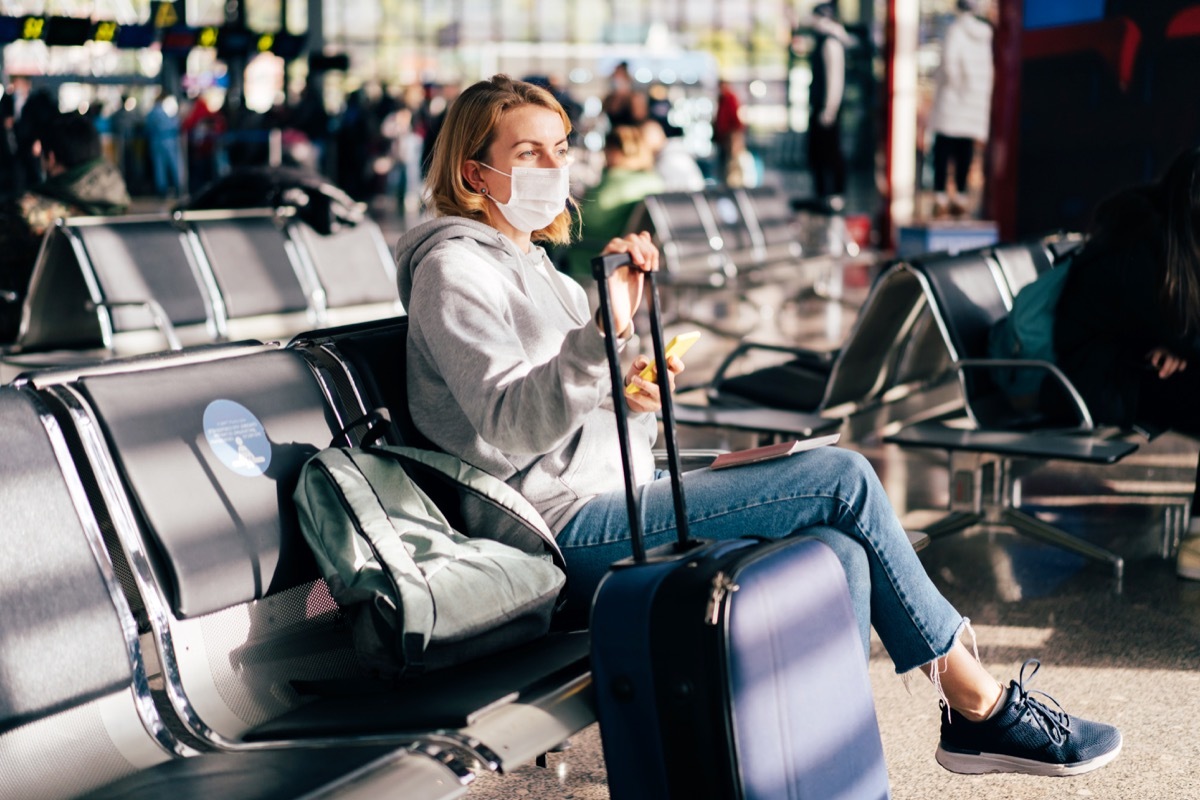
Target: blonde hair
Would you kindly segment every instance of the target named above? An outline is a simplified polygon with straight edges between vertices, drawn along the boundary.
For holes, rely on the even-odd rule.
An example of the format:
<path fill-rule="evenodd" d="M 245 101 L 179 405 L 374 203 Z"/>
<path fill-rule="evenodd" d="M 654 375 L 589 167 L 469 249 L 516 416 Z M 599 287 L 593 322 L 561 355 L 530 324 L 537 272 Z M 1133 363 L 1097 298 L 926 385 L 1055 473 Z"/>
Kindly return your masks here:
<path fill-rule="evenodd" d="M 635 170 L 648 170 L 653 168 L 655 161 L 654 154 L 649 147 L 642 130 L 639 126 L 619 125 L 611 129 L 605 139 L 605 150 L 611 153 L 620 155 L 623 159 L 622 164 L 626 169 Z"/>
<path fill-rule="evenodd" d="M 505 75 L 497 75 L 469 86 L 450 106 L 436 142 L 427 178 L 428 200 L 438 215 L 466 217 L 490 224 L 494 209 L 490 200 L 470 187 L 463 177 L 463 165 L 470 160 L 484 161 L 501 120 L 511 110 L 528 105 L 540 106 L 556 113 L 562 118 L 565 131 L 570 134 L 571 126 L 568 116 L 554 96 L 544 89 L 533 84 L 512 79 Z M 532 240 L 558 244 L 569 244 L 575 218 L 574 204 L 569 201 L 567 207 L 549 226 L 532 233 Z"/>

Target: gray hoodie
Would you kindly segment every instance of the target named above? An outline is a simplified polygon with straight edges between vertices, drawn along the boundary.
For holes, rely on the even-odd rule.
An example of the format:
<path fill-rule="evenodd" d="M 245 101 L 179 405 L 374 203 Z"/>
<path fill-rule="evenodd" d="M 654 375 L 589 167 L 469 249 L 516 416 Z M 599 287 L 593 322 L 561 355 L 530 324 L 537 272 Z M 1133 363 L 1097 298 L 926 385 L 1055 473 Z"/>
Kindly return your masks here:
<path fill-rule="evenodd" d="M 418 429 L 442 449 L 507 482 L 537 508 L 557 534 L 584 503 L 599 494 L 623 489 L 622 469 L 603 337 L 590 314 L 584 289 L 555 270 L 539 246 L 524 255 L 511 240 L 490 226 L 461 217 L 439 217 L 409 230 L 396 245 L 399 294 L 408 312 L 407 381 L 411 414 Z M 640 484 L 653 476 L 652 446 L 658 430 L 654 414 L 633 414 L 631 420 L 635 473 Z"/>

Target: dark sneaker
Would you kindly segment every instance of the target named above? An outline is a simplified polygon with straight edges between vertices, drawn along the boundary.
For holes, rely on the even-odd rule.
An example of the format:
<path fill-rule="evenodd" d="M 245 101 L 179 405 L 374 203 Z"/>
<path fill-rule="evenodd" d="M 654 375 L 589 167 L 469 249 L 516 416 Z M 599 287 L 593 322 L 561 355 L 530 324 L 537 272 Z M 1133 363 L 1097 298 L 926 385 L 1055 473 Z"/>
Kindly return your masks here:
<path fill-rule="evenodd" d="M 1041 692 L 1032 693 L 1025 688 L 1041 666 L 1039 661 L 1030 658 L 1022 668 L 1019 681 L 1011 682 L 1003 708 L 989 719 L 974 723 L 952 709 L 942 717 L 940 744 L 936 753 L 937 762 L 952 772 L 970 774 L 1009 772 L 1048 776 L 1064 776 L 1084 773 L 1102 767 L 1116 758 L 1122 747 L 1122 735 L 1114 726 L 1070 717 L 1052 697 Z M 1053 709 L 1031 695 L 1037 694 L 1054 705 Z M 1025 672 L 1031 664 L 1033 668 L 1027 679 Z"/>

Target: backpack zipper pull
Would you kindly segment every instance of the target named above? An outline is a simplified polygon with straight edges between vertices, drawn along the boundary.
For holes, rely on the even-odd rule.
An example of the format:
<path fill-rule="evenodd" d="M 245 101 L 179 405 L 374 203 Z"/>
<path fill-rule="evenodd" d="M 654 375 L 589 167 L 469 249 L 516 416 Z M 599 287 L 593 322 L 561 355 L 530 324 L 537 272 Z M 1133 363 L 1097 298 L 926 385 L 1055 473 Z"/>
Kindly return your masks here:
<path fill-rule="evenodd" d="M 708 605 L 706 611 L 706 623 L 711 626 L 717 626 L 719 619 L 721 605 L 727 594 L 738 591 L 739 587 L 734 581 L 721 570 L 713 577 Z"/>

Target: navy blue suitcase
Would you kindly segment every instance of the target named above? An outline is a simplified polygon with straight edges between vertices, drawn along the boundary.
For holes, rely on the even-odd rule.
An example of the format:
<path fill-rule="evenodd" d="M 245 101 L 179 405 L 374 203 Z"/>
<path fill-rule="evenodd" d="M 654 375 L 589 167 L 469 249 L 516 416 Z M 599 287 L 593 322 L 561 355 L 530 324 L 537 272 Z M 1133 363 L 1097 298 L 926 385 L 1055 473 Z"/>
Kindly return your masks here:
<path fill-rule="evenodd" d="M 775 541 L 751 538 L 706 543 L 689 538 L 665 369 L 659 371 L 666 442 L 680 541 L 648 553 L 644 551 L 637 497 L 632 481 L 621 377 L 604 278 L 627 261 L 618 255 L 593 261 L 605 326 L 625 468 L 634 558 L 616 564 L 597 589 L 591 616 L 592 668 L 609 789 L 614 800 L 835 800 L 888 798 L 887 774 L 864 655 L 841 564 L 828 546 L 814 538 L 796 537 Z M 664 363 L 656 284 L 651 275 L 647 290 L 656 363 Z"/>

